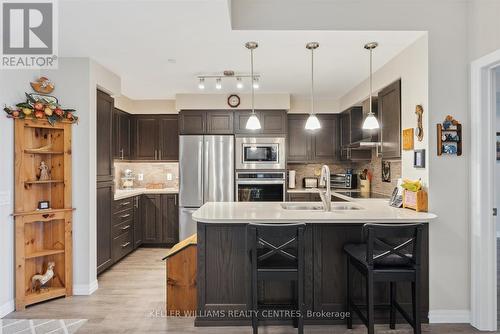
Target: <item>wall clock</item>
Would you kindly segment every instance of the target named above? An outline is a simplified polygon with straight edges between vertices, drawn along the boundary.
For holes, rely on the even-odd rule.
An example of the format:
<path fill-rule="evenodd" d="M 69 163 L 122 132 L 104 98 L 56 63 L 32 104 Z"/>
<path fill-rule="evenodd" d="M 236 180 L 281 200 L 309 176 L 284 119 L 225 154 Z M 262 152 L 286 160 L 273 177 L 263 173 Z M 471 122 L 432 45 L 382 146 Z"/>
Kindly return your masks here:
<path fill-rule="evenodd" d="M 240 97 L 238 96 L 239 95 L 233 94 L 228 97 L 227 102 L 230 107 L 235 108 L 239 106 L 240 104 Z"/>

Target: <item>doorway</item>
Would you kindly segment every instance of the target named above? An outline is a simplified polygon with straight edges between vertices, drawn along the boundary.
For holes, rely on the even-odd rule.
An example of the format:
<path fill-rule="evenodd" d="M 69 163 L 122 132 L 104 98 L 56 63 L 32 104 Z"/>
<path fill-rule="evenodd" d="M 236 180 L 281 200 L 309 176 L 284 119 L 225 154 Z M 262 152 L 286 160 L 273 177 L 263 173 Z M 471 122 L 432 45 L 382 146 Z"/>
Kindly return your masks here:
<path fill-rule="evenodd" d="M 470 156 L 470 216 L 471 228 L 470 232 L 471 252 L 471 324 L 481 330 L 495 331 L 497 327 L 497 250 L 497 224 L 496 208 L 500 208 L 496 201 L 496 187 L 497 151 L 496 137 L 497 127 L 497 73 L 500 66 L 500 49 L 471 63 L 471 93 L 470 138 L 471 143 Z M 498 168 L 500 172 L 500 160 Z M 497 202 L 500 203 L 500 195 Z"/>

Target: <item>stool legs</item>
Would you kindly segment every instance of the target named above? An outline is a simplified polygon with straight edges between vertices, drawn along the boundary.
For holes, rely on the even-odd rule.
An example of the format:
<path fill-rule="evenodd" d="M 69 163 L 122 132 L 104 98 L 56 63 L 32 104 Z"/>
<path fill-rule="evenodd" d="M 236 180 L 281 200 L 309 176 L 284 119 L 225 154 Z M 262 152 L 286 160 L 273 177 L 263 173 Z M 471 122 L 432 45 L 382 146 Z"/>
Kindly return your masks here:
<path fill-rule="evenodd" d="M 415 280 L 412 284 L 412 298 L 413 308 L 414 330 L 414 334 L 420 334 L 421 332 L 421 315 L 420 306 L 421 308 L 420 301 L 420 271 L 417 271 L 415 275 L 416 275 Z"/>
<path fill-rule="evenodd" d="M 396 317 L 396 310 L 395 306 L 396 298 L 396 282 L 390 282 L 390 327 L 391 329 L 395 329 Z"/>
<path fill-rule="evenodd" d="M 347 257 L 347 286 L 346 291 L 347 289 L 346 304 L 346 311 L 349 315 L 347 318 L 347 327 L 348 329 L 352 329 L 352 319 L 351 300 L 352 296 L 351 295 L 351 285 L 350 264 L 350 257 Z"/>
<path fill-rule="evenodd" d="M 375 333 L 374 328 L 374 302 L 373 287 L 374 289 L 373 282 L 373 275 L 369 270 L 366 277 L 367 307 L 367 320 L 368 334 L 373 334 Z"/>

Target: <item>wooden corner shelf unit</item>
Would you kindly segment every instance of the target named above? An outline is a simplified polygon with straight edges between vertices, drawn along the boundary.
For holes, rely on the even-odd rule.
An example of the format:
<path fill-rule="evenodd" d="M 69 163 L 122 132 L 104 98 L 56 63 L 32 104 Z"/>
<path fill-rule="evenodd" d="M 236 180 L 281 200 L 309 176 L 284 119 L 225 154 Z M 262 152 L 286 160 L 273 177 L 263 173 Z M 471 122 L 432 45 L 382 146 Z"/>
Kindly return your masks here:
<path fill-rule="evenodd" d="M 45 120 L 15 119 L 15 207 L 13 216 L 15 221 L 16 302 L 16 310 L 22 310 L 28 305 L 59 297 L 72 295 L 72 213 L 71 138 L 72 123 L 68 122 L 60 122 L 52 126 Z M 38 290 L 32 286 L 32 277 L 36 274 L 44 274 L 50 261 L 55 263 L 53 278 Z M 39 180 L 40 173 L 39 166 L 43 160 L 50 170 L 50 180 Z M 50 209 L 38 210 L 39 201 L 49 201 Z"/>

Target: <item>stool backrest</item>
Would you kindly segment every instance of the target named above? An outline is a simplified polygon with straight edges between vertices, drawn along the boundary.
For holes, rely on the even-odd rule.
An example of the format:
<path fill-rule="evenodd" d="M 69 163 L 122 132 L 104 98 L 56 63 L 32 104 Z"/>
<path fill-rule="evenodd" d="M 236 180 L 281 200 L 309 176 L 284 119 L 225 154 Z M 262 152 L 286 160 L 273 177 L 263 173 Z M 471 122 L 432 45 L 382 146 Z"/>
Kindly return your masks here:
<path fill-rule="evenodd" d="M 304 237 L 305 223 L 275 224 L 256 224 L 250 223 L 247 228 L 249 246 L 252 256 L 252 266 L 260 267 L 270 262 L 275 263 L 282 261 L 292 262 L 298 265 L 303 261 L 304 241 Z"/>
<path fill-rule="evenodd" d="M 400 260 L 399 262 L 407 263 L 411 265 L 420 265 L 422 236 L 423 224 L 365 224 L 363 227 L 364 238 L 367 245 L 367 250 L 366 259 L 369 265 L 377 264 L 377 262 L 383 262 L 389 258 Z"/>

